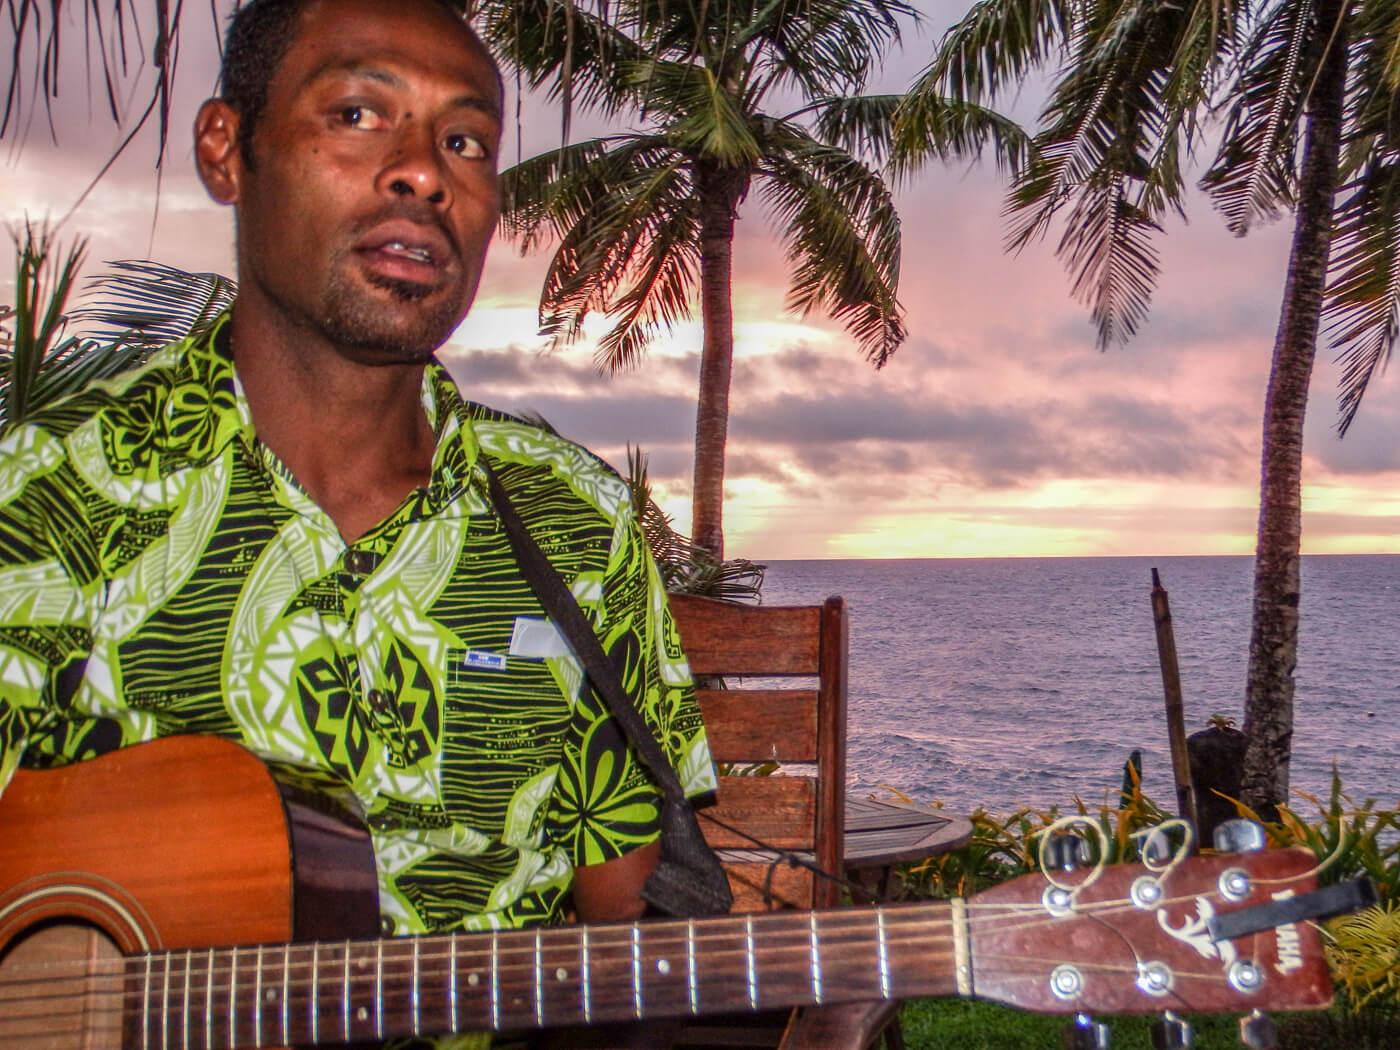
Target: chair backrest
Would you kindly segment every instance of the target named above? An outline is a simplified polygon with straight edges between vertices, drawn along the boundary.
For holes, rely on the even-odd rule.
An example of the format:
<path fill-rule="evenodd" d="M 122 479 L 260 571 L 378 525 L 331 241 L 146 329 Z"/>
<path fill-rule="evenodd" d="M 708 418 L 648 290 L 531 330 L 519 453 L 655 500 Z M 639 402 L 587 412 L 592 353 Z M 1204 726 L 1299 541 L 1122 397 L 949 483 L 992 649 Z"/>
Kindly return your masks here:
<path fill-rule="evenodd" d="M 698 695 L 715 761 L 737 767 L 767 762 L 798 765 L 773 776 L 723 775 L 720 779 L 717 805 L 701 813 L 701 827 L 724 863 L 735 895 L 735 911 L 755 911 L 775 907 L 830 907 L 839 901 L 838 884 L 784 864 L 774 864 L 777 855 L 705 819 L 708 813 L 773 847 L 802 855 L 827 871 L 841 875 L 843 847 L 848 629 L 844 599 L 836 596 L 814 606 L 753 606 L 673 594 L 670 602 L 692 672 L 703 687 Z M 723 675 L 725 688 L 711 688 L 705 679 Z M 772 679 L 801 679 L 772 687 Z M 749 688 L 745 678 L 765 679 Z"/>

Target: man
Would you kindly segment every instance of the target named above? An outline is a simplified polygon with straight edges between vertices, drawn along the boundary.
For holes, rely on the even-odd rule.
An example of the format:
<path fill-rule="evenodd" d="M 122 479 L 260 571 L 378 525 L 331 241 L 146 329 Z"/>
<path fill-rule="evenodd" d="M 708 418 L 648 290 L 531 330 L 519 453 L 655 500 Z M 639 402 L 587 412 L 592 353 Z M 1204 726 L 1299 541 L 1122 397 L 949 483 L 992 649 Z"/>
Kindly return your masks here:
<path fill-rule="evenodd" d="M 497 158 L 502 122 L 501 77 L 484 47 L 449 5 L 431 0 L 256 0 L 236 15 L 227 40 L 222 97 L 205 102 L 195 123 L 195 162 L 211 197 L 234 208 L 240 294 L 211 336 L 168 347 L 141 369 L 76 396 L 11 432 L 0 446 L 0 787 L 19 764 L 56 765 L 172 733 L 230 736 L 275 765 L 303 767 L 355 796 L 374 832 L 384 930 L 402 933 L 559 922 L 569 901 L 582 921 L 635 918 L 644 910 L 638 892 L 658 858 L 657 793 L 520 574 L 481 473 L 489 462 L 533 536 L 582 604 L 690 794 L 711 790 L 714 778 L 697 709 L 654 568 L 620 480 L 584 451 L 539 429 L 463 400 L 432 356 L 469 310 L 498 215 Z"/>

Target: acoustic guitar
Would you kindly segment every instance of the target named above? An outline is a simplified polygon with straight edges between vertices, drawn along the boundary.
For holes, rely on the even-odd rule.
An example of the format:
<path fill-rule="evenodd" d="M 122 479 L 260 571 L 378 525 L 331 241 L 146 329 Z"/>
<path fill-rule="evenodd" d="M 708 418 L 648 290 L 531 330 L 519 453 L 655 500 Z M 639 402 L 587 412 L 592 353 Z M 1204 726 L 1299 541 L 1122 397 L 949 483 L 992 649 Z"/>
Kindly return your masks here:
<path fill-rule="evenodd" d="M 374 868 L 367 833 L 329 808 L 282 791 L 255 756 L 234 744 L 208 737 L 175 737 L 47 772 L 20 771 L 0 799 L 0 1047 L 28 1050 L 182 1050 L 362 1042 L 409 1034 L 511 1029 L 929 996 L 975 996 L 1046 1012 L 1241 1011 L 1324 1007 L 1332 998 L 1317 928 L 1312 856 L 1303 850 L 1176 858 L 1154 866 L 1125 865 L 1019 878 L 966 900 L 483 933 L 379 938 Z"/>

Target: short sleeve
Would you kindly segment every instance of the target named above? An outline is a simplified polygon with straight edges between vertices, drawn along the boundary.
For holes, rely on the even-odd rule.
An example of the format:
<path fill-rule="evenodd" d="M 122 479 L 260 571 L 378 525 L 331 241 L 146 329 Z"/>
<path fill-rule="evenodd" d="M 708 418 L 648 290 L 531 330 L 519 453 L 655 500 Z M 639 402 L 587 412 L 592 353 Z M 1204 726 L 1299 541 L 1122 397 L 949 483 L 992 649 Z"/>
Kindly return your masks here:
<path fill-rule="evenodd" d="M 695 797 L 715 790 L 714 772 L 691 678 L 653 559 L 638 524 L 629 517 L 619 522 L 616 539 L 603 579 L 596 623 L 602 646 L 621 676 L 623 688 L 660 744 L 688 796 Z M 575 866 L 604 863 L 658 838 L 661 794 L 600 698 L 585 689 L 575 707 L 550 816 L 550 838 L 565 849 Z"/>
<path fill-rule="evenodd" d="M 72 564 L 53 540 L 58 526 L 77 532 L 73 501 L 61 482 L 62 451 L 60 442 L 37 428 L 21 427 L 11 431 L 0 444 L 0 791 L 10 782 L 24 752 L 41 726 L 58 720 L 59 704 L 80 671 L 90 638 L 83 621 L 84 600 L 81 588 L 73 581 Z"/>

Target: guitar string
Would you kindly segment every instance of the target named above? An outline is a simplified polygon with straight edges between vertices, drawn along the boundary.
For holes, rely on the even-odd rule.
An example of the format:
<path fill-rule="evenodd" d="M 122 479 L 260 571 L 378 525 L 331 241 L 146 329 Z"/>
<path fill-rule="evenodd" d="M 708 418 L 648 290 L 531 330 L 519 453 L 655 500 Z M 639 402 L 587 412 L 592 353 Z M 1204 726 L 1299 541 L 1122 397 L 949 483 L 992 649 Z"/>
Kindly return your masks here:
<path fill-rule="evenodd" d="M 785 967 L 781 961 L 764 967 L 763 973 L 766 982 L 778 982 L 795 979 L 804 984 L 810 972 L 808 954 L 810 946 L 804 937 L 799 936 L 799 931 L 793 929 L 794 941 L 791 945 L 777 945 L 770 949 L 766 948 L 766 953 L 771 957 L 774 951 L 793 956 L 802 960 L 802 964 L 791 968 Z M 853 934 L 859 935 L 854 943 L 869 947 L 869 937 L 865 933 L 868 923 L 856 921 L 860 916 L 830 913 L 837 922 L 824 924 L 822 942 L 829 952 L 843 947 L 840 938 L 832 935 L 846 934 L 849 946 L 849 936 Z M 669 923 L 655 923 L 648 926 L 647 944 L 649 959 L 661 954 L 667 945 L 653 942 L 664 941 L 665 937 L 653 937 L 653 928 L 674 925 Z M 927 928 L 930 924 L 930 920 L 918 918 L 917 912 L 925 910 L 927 906 L 914 906 L 906 909 L 893 909 L 894 917 L 909 920 L 915 920 L 920 927 Z M 936 937 L 929 933 L 922 933 L 911 937 L 906 934 L 900 937 L 900 944 L 916 946 L 921 943 L 946 944 L 946 938 Z M 304 982 L 299 978 L 293 982 L 283 975 L 282 982 L 284 986 L 295 988 L 299 991 L 309 987 L 318 989 L 328 982 L 318 977 Z M 532 965 L 513 964 L 508 962 L 502 968 L 513 978 L 516 972 L 522 973 L 529 972 L 531 979 L 527 984 L 532 984 L 536 971 Z M 708 955 L 711 979 L 721 979 L 726 975 L 726 965 L 723 961 L 715 962 L 716 954 Z M 165 954 L 161 973 L 163 978 L 172 961 L 185 961 L 188 957 L 184 952 Z M 132 994 L 141 997 L 141 993 L 127 993 L 126 980 L 133 972 L 125 967 L 120 974 L 114 973 L 109 977 L 121 979 L 123 987 L 122 999 L 130 998 Z M 1112 967 L 1099 964 L 1086 964 L 1085 969 L 1107 972 L 1132 972 L 1120 967 Z M 375 984 L 373 977 L 368 975 L 352 975 L 351 981 L 352 985 L 366 984 L 373 988 Z M 1197 974 L 1184 971 L 1177 971 L 1185 978 L 1218 979 L 1218 974 Z M 1061 920 L 1053 919 L 1043 919 L 1034 924 L 1020 923 L 1021 928 L 1052 923 Z M 619 991 L 619 1003 L 625 1005 L 631 1001 L 629 992 Z M 49 1018 L 49 1014 L 27 1015 L 23 1017 L 12 1015 L 16 1021 L 33 1019 L 34 1016 Z M 980 952 L 979 960 L 1002 958 L 994 953 Z M 1038 962 L 1023 955 L 1012 957 L 1027 965 Z M 604 994 L 598 997 L 600 1009 L 607 1010 L 607 1000 L 605 989 Z M 737 977 L 743 964 L 739 963 L 727 972 L 732 977 Z M 1097 902 L 1126 910 L 1127 905 L 1120 902 Z M 290 952 L 307 949 L 308 945 L 294 945 L 289 947 L 288 956 L 290 961 Z M 92 993 L 112 999 L 119 993 L 113 991 Z M 741 949 L 732 949 L 724 955 L 747 956 Z M 231 974 L 239 971 L 216 967 L 214 972 Z M 229 985 L 221 982 L 217 987 L 220 993 L 229 990 Z M 950 957 L 946 951 L 933 956 L 941 960 Z M 115 1006 L 108 1007 L 109 1012 L 121 1012 L 125 1003 L 123 1007 Z M 1009 910 L 1003 905 L 987 905 L 983 907 Z M 433 960 L 434 956 L 420 953 L 420 959 Z M 933 925 L 949 925 L 946 921 L 932 920 Z M 0 1030 L 9 1033 L 7 1024 L 0 1022 Z M 274 958 L 272 970 L 277 973 L 280 968 Z M 840 919 L 848 920 L 846 929 L 841 929 Z M 12 989 L 17 982 L 0 983 L 0 990 L 8 983 Z M 1060 960 L 1052 958 L 1039 962 L 1052 963 Z M 396 952 L 401 946 L 392 944 L 388 946 Z M 302 964 L 292 963 L 292 969 L 300 969 Z M 0 1001 L 16 1001 L 4 995 Z M 217 1016 L 224 1016 L 221 1003 Z M 715 940 L 721 935 L 715 935 L 706 939 Z M 513 985 L 521 982 L 511 980 L 507 982 Z M 568 946 L 562 946 L 560 950 L 569 951 Z M 175 972 L 183 973 L 185 968 L 181 967 Z M 206 1001 L 205 1006 L 207 1012 L 210 1004 Z M 182 1002 L 182 1008 L 187 1006 L 187 1002 Z M 1179 898 L 1187 901 L 1192 897 Z M 102 980 L 100 976 L 91 979 Z M 599 928 L 594 927 L 595 934 Z"/>
<path fill-rule="evenodd" d="M 1062 960 L 1059 956 L 1040 959 L 1020 953 L 983 952 L 978 956 L 985 973 L 987 962 L 1004 961 L 1013 963 L 1002 975 L 1044 978 L 1044 968 Z M 782 984 L 784 980 L 794 981 L 805 988 L 811 972 L 805 963 L 806 945 L 795 943 L 778 949 L 784 954 L 803 960 L 803 964 L 791 967 L 764 967 L 763 973 L 766 985 Z M 649 987 L 653 1013 L 674 1010 L 684 1014 L 688 997 L 685 989 L 674 984 L 657 986 Z M 623 1016 L 629 1013 L 633 1002 L 630 989 L 622 989 L 619 985 L 610 999 L 607 987 L 599 990 L 604 993 L 595 997 L 595 1008 L 609 1016 Z M 17 1038 L 17 1026 L 9 1022 L 51 1021 L 54 1013 L 13 1014 L 0 1022 L 0 1034 Z M 1134 973 L 1136 968 L 1117 964 L 1086 961 L 1079 964 L 1081 970 L 1091 974 L 1108 975 Z M 1185 980 L 1219 981 L 1220 973 L 1211 971 L 1176 970 L 1174 975 Z M 222 1022 L 229 1015 L 223 1008 L 227 1000 L 221 994 L 213 1004 L 206 1000 L 204 1009 Z M 121 1015 L 122 1009 L 110 1003 L 106 1008 L 88 1009 L 86 1016 L 91 1017 L 95 1014 Z M 721 979 L 727 974 L 723 965 L 706 967 L 717 972 L 707 975 L 710 979 Z M 951 954 L 945 951 L 924 957 L 943 961 L 951 958 Z M 859 998 L 880 998 L 879 993 L 873 989 L 867 993 L 863 991 L 853 997 Z M 903 943 L 929 941 L 929 937 L 904 938 Z M 671 998 L 656 1005 L 658 995 L 670 991 Z M 511 982 L 512 986 L 524 988 L 534 984 L 532 980 L 523 982 Z M 741 970 L 737 966 L 727 971 L 731 978 L 737 977 Z M 576 1015 L 566 1010 L 563 1019 L 573 1020 Z M 219 993 L 230 990 L 228 984 L 216 987 Z M 521 1003 L 525 1003 L 526 995 L 515 996 Z M 189 1004 L 181 1001 L 178 1008 L 185 1010 Z M 743 955 L 741 951 L 735 950 L 724 954 Z M 551 1002 L 555 1009 L 567 1004 Z M 609 1012 L 610 1005 L 621 1008 Z M 235 1002 L 235 1013 L 242 1004 Z M 106 996 L 110 1000 L 116 993 Z M 785 995 L 782 1001 L 790 1001 Z M 274 1030 L 279 1026 L 274 1022 Z"/>
<path fill-rule="evenodd" d="M 52 980 L 135 976 L 147 955 L 141 954 L 98 963 L 96 967 L 75 963 L 26 964 L 9 969 L 24 976 L 0 978 L 0 989 Z M 1004 912 L 1004 918 L 978 914 L 979 932 L 1003 934 L 1064 921 L 1062 916 L 1045 917 L 1045 906 L 1039 903 L 1015 902 L 978 903 L 975 899 L 966 903 L 969 912 Z M 917 921 L 919 925 L 951 928 L 954 922 L 946 915 L 925 915 L 946 910 L 946 902 L 927 902 L 881 908 L 888 921 Z M 875 908 L 820 911 L 823 936 L 869 929 Z M 709 930 L 695 939 L 700 944 L 742 935 L 742 917 L 718 917 L 704 921 Z M 809 933 L 802 911 L 760 913 L 759 921 L 775 926 L 791 925 L 791 932 L 806 944 Z M 648 944 L 671 936 L 684 940 L 688 926 L 684 920 L 657 920 L 644 923 Z M 1077 903 L 1071 914 L 1085 916 L 1118 910 L 1129 912 L 1139 909 L 1125 898 Z M 522 937 L 519 947 L 509 945 L 497 950 L 498 957 L 519 955 L 532 960 L 535 948 Z M 469 942 L 476 933 L 419 935 L 419 941 L 446 945 L 448 937 L 457 936 L 460 955 L 463 939 Z M 591 926 L 592 936 L 604 936 L 615 930 L 619 937 L 630 937 L 630 926 Z M 1168 907 L 1196 900 L 1193 893 L 1156 901 L 1154 908 Z M 279 955 L 285 946 L 292 951 L 311 952 L 314 942 L 294 942 L 273 947 Z M 391 952 L 411 952 L 411 939 L 399 941 L 391 939 L 383 942 Z M 563 950 L 567 950 L 570 927 L 553 927 L 550 932 L 558 935 Z M 438 953 L 420 952 L 422 962 L 437 962 L 447 958 L 451 952 Z M 149 954 L 154 958 L 183 954 L 185 948 Z M 335 948 L 344 942 L 323 940 L 320 945 Z M 233 968 L 214 967 L 215 974 L 234 973 Z M 376 940 L 351 941 L 356 945 L 374 945 Z M 787 931 L 781 929 L 767 932 L 781 934 Z M 500 931 L 508 935 L 522 932 Z"/>

